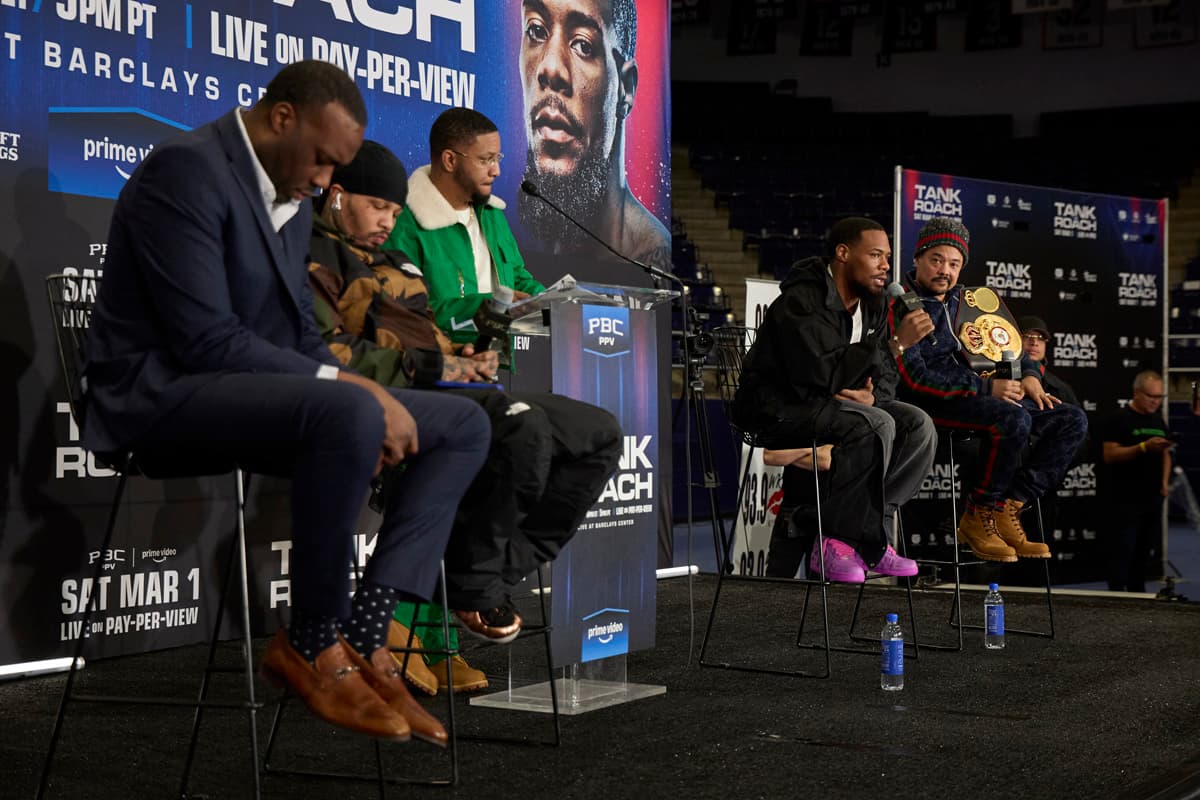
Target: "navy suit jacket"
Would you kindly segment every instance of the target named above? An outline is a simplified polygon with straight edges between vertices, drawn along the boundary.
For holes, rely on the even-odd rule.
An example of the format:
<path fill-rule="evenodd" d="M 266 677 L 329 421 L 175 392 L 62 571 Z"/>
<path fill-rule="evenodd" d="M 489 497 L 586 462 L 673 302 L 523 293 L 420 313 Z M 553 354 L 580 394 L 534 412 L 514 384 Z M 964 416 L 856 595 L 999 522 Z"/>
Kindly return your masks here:
<path fill-rule="evenodd" d="M 320 364 L 339 365 L 316 329 L 307 277 L 307 251 L 312 229 L 312 204 L 306 203 L 277 234 L 264 206 L 250 152 L 238 129 L 234 111 L 213 122 L 158 145 L 133 174 L 118 198 L 111 223 L 104 271 L 86 348 L 84 445 L 95 452 L 113 453 L 133 446 L 163 415 L 179 405 L 214 374 L 244 372 L 315 375 Z"/>

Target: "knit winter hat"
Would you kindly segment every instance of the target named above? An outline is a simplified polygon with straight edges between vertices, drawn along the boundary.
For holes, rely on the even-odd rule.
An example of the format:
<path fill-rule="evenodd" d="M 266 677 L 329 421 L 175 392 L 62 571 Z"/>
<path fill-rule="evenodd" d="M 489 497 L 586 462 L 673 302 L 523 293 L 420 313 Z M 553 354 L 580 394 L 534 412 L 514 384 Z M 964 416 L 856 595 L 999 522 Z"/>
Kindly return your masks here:
<path fill-rule="evenodd" d="M 914 252 L 914 259 L 931 248 L 943 245 L 954 247 L 962 253 L 964 267 L 967 263 L 970 233 L 960 221 L 943 217 L 936 217 L 926 222 L 919 232 Z"/>
<path fill-rule="evenodd" d="M 372 140 L 364 140 L 353 161 L 334 170 L 330 183 L 340 184 L 348 193 L 380 198 L 403 206 L 407 200 L 408 187 L 407 172 L 402 162 L 388 148 Z"/>

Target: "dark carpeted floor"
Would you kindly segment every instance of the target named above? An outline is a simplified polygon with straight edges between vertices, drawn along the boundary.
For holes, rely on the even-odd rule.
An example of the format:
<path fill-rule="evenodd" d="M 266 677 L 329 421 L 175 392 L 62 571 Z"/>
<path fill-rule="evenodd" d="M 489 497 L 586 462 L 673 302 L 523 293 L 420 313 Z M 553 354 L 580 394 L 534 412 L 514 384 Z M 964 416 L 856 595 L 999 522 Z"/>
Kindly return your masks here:
<path fill-rule="evenodd" d="M 388 797 L 431 796 L 526 798 L 611 797 L 849 798 L 892 797 L 1184 798 L 1200 787 L 1200 604 L 1071 597 L 1056 597 L 1056 640 L 1011 636 L 1004 651 L 983 651 L 978 632 L 968 632 L 965 651 L 908 653 L 906 688 L 895 695 L 878 689 L 878 655 L 835 654 L 829 680 L 795 679 L 702 668 L 688 658 L 688 584 L 679 579 L 659 584 L 658 647 L 629 657 L 629 680 L 667 686 L 666 695 L 563 719 L 563 744 L 558 748 L 465 742 L 460 746 L 461 780 L 456 790 L 392 787 Z M 162 798 L 175 796 L 190 722 L 189 712 L 164 708 L 79 706 L 67 723 L 50 796 L 65 798 Z M 753 659 L 758 665 L 820 667 L 820 655 L 792 647 L 802 589 L 792 586 L 728 584 L 709 657 L 715 660 Z M 62 678 L 54 676 L 0 684 L 2 797 L 32 797 Z M 193 692 L 203 648 L 184 649 L 93 664 L 84 672 L 90 687 L 135 693 Z M 193 791 L 212 798 L 249 797 L 246 722 L 233 712 L 215 711 L 207 719 Z M 371 742 L 330 728 L 295 710 L 275 762 L 340 769 L 372 764 Z M 460 703 L 457 714 L 464 731 L 549 736 L 549 716 L 483 709 Z M 372 785 L 275 776 L 265 780 L 265 798 L 377 798 Z M 408 775 L 446 775 L 446 755 L 425 744 L 384 745 L 388 768 Z M 912 630 L 903 590 L 871 586 L 864 604 L 862 631 L 875 634 L 886 611 L 898 611 L 910 641 Z M 915 596 L 922 640 L 950 641 L 948 594 L 924 591 Z M 1045 624 L 1044 594 L 1006 594 L 1009 628 Z M 696 653 L 716 580 L 704 577 L 695 581 Z M 854 593 L 843 587 L 831 592 L 835 632 L 842 643 Z M 469 659 L 499 675 L 508 668 L 505 649 L 472 652 Z M 966 594 L 967 621 L 981 616 L 981 594 Z M 269 707 L 259 722 L 264 737 L 271 717 Z"/>

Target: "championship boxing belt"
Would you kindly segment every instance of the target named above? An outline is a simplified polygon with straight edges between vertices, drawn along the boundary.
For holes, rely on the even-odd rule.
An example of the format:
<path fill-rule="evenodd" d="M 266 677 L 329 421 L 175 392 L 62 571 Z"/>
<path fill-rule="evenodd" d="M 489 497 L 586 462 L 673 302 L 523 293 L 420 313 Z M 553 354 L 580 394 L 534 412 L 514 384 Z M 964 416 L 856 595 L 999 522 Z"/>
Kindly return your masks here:
<path fill-rule="evenodd" d="M 1012 313 L 993 289 L 987 287 L 963 288 L 954 325 L 954 329 L 970 366 L 977 372 L 992 371 L 1001 360 L 1003 351 L 1011 351 L 1018 360 L 1022 354 L 1022 338 Z"/>

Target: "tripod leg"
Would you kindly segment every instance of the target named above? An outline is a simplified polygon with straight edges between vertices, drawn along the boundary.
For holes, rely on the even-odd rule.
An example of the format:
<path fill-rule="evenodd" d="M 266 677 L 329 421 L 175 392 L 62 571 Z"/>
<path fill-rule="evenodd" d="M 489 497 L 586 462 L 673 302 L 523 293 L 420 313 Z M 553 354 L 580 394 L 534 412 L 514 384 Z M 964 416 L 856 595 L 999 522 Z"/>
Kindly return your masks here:
<path fill-rule="evenodd" d="M 730 569 L 731 565 L 729 560 L 732 547 L 732 531 L 727 538 L 720 512 L 718 490 L 720 483 L 717 473 L 712 447 L 708 422 L 707 408 L 702 379 L 698 370 L 691 386 L 691 408 L 696 424 L 696 433 L 700 459 L 700 467 L 709 506 L 709 513 L 715 541 L 724 543 L 724 559 L 718 558 L 718 568 Z"/>

